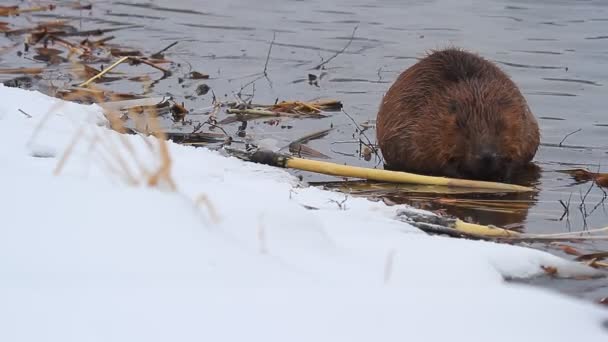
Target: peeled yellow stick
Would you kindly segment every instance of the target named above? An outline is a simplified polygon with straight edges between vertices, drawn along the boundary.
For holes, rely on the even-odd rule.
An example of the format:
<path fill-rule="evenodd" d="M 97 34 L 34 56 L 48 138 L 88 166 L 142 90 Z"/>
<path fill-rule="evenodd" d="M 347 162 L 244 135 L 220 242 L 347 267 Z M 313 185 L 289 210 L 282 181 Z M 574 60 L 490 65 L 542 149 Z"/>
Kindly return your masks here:
<path fill-rule="evenodd" d="M 465 222 L 457 218 L 454 228 L 459 231 L 472 234 L 479 235 L 487 237 L 511 237 L 520 236 L 520 233 L 502 228 L 488 226 L 470 223 Z"/>
<path fill-rule="evenodd" d="M 471 188 L 478 188 L 498 190 L 518 192 L 530 192 L 535 190 L 531 188 L 517 185 L 493 182 L 458 179 L 421 175 L 403 172 L 349 166 L 332 163 L 293 157 L 287 157 L 285 161 L 285 167 L 330 175 L 345 177 L 360 178 L 370 180 L 398 183 L 405 183 L 431 185 L 436 185 Z"/>
<path fill-rule="evenodd" d="M 79 87 L 85 87 L 95 80 L 101 77 L 113 69 L 117 66 L 130 58 L 130 57 L 126 56 L 121 58 L 117 61 L 96 75 L 92 77 L 86 81 L 80 84 Z"/>

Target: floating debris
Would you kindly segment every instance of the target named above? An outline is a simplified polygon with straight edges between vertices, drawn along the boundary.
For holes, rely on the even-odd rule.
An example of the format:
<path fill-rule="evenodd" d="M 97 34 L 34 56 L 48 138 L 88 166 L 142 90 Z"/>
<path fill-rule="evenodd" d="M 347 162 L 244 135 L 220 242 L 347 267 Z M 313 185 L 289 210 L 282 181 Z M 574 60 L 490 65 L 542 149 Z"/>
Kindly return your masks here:
<path fill-rule="evenodd" d="M 577 182 L 594 181 L 598 186 L 603 187 L 608 187 L 608 173 L 596 173 L 589 171 L 585 169 L 572 169 L 568 170 L 561 170 L 560 172 L 566 173 L 573 177 Z"/>
<path fill-rule="evenodd" d="M 201 73 L 196 71 L 193 71 L 188 74 L 188 78 L 190 79 L 197 80 L 204 79 L 208 79 L 209 77 L 209 75 Z"/>
<path fill-rule="evenodd" d="M 263 117 L 274 116 L 299 117 L 322 118 L 327 116 L 320 113 L 327 111 L 339 111 L 342 107 L 342 102 L 335 100 L 320 100 L 311 102 L 295 101 L 284 101 L 271 105 L 267 105 L 253 104 L 249 105 L 241 103 L 232 103 L 228 104 L 231 108 L 226 109 L 227 114 L 252 115 L 251 119 Z"/>
<path fill-rule="evenodd" d="M 198 85 L 195 91 L 196 94 L 200 96 L 207 94 L 211 88 L 206 84 L 203 83 L 203 84 Z"/>

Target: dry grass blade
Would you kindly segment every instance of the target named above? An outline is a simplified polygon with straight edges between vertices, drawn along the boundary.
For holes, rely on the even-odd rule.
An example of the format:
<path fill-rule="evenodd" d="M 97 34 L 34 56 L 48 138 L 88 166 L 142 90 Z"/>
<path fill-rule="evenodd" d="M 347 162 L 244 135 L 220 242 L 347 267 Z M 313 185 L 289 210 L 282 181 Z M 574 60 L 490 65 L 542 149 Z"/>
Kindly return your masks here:
<path fill-rule="evenodd" d="M 262 116 L 279 116 L 282 114 L 289 116 L 290 116 L 289 113 L 283 113 L 275 112 L 267 110 L 259 109 L 238 109 L 228 108 L 227 110 L 226 108 L 226 113 L 231 114 L 248 114 Z"/>
<path fill-rule="evenodd" d="M 9 24 L 5 22 L 0 22 L 0 32 L 5 33 L 9 31 L 10 31 L 9 26 Z"/>
<path fill-rule="evenodd" d="M 322 138 L 328 135 L 334 128 L 330 128 L 309 134 L 302 137 L 291 142 L 288 146 L 290 152 L 296 155 L 317 158 L 329 159 L 328 156 L 310 147 L 305 145 L 309 141 Z"/>
<path fill-rule="evenodd" d="M 87 55 L 91 53 L 91 50 L 87 48 L 77 45 L 71 42 L 53 35 L 50 35 L 51 41 L 52 41 L 57 44 L 66 48 L 69 49 L 70 53 L 76 54 L 78 56 Z"/>
<path fill-rule="evenodd" d="M 311 133 L 293 141 L 292 143 L 295 143 L 304 144 L 312 140 L 314 140 L 322 138 L 328 135 L 333 129 L 334 128 L 328 128 L 330 129 L 325 129 L 320 131 Z"/>
<path fill-rule="evenodd" d="M 210 217 L 213 223 L 219 223 L 221 219 L 217 213 L 217 211 L 210 200 L 209 199 L 207 195 L 203 194 L 200 194 L 195 201 L 195 205 L 197 206 L 204 205 L 207 209 L 210 215 Z"/>
<path fill-rule="evenodd" d="M 299 143 L 290 143 L 289 146 L 289 151 L 293 154 L 299 157 L 305 157 L 321 159 L 330 159 L 330 157 L 322 153 L 315 149 L 303 144 Z"/>
<path fill-rule="evenodd" d="M 74 148 L 78 142 L 84 135 L 84 126 L 81 126 L 74 136 L 64 152 L 57 165 L 53 172 L 54 175 L 57 176 L 60 174 L 65 164 L 73 151 Z"/>
<path fill-rule="evenodd" d="M 65 89 L 58 91 L 55 95 L 56 97 L 64 100 L 71 101 L 86 103 L 100 103 L 105 101 L 105 93 L 101 90 L 81 88 L 79 89 Z"/>
<path fill-rule="evenodd" d="M 334 111 L 342 109 L 342 102 L 335 100 L 325 100 L 323 101 L 306 102 L 300 101 L 283 101 L 274 105 L 266 106 L 269 110 L 274 111 L 284 112 L 298 114 L 317 114 L 325 110 L 330 111 Z"/>
<path fill-rule="evenodd" d="M 45 71 L 44 70 L 43 68 L 38 68 L 33 67 L 29 68 L 8 68 L 0 69 L 0 74 L 26 74 L 33 75 L 40 74 Z"/>
<path fill-rule="evenodd" d="M 19 9 L 18 6 L 0 6 L 0 16 L 8 16 L 13 15 L 17 13 Z"/>
<path fill-rule="evenodd" d="M 599 260 L 603 259 L 608 258 L 608 252 L 598 252 L 596 253 L 592 253 L 581 255 L 574 260 L 580 261 L 589 260 Z"/>
<path fill-rule="evenodd" d="M 570 169 L 568 170 L 561 170 L 560 172 L 566 173 L 573 177 L 577 182 L 593 181 L 599 186 L 604 187 L 608 187 L 608 173 L 597 173 L 584 169 Z"/>
<path fill-rule="evenodd" d="M 164 181 L 171 191 L 176 191 L 177 189 L 176 185 L 172 178 L 171 174 L 172 160 L 169 153 L 166 139 L 166 135 L 160 128 L 157 116 L 153 116 L 150 120 L 150 129 L 154 132 L 154 135 L 157 139 L 158 143 L 160 162 L 158 169 L 149 176 L 147 181 L 147 185 L 156 187 L 160 185 L 160 183 Z"/>
<path fill-rule="evenodd" d="M 17 6 L 0 6 L 0 16 L 13 16 L 18 15 L 24 13 L 28 13 L 46 11 L 55 9 L 55 5 L 49 5 L 47 6 L 38 6 L 27 8 L 20 8 Z"/>

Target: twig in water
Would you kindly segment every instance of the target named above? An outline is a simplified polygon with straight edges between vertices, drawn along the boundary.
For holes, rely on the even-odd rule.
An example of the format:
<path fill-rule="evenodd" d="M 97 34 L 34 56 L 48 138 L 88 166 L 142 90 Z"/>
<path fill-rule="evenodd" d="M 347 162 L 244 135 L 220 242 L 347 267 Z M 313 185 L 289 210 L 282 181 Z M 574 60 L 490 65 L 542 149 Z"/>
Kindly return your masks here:
<path fill-rule="evenodd" d="M 593 214 L 593 213 L 600 205 L 603 207 L 605 207 L 605 201 L 608 195 L 604 190 L 600 188 L 603 192 L 603 196 L 601 200 L 595 205 L 589 213 L 589 215 Z"/>
<path fill-rule="evenodd" d="M 564 209 L 564 211 L 562 215 L 559 219 L 559 221 L 562 221 L 564 217 L 567 217 L 568 219 L 569 213 L 569 209 L 572 193 L 571 193 L 567 202 L 567 204 L 564 204 L 564 203 L 560 198 L 559 202 L 562 206 Z"/>
<path fill-rule="evenodd" d="M 164 57 L 163 56 L 162 53 L 166 51 L 177 44 L 178 44 L 178 41 L 175 41 L 166 47 L 155 53 L 149 56 L 152 58 L 156 58 L 160 59 Z"/>
<path fill-rule="evenodd" d="M 259 76 L 242 86 L 237 94 L 240 96 L 241 93 L 245 88 L 254 83 L 262 78 L 266 78 L 269 84 L 270 88 L 272 88 L 273 87 L 272 82 L 268 76 L 267 69 L 268 71 L 268 66 L 271 54 L 272 48 L 275 42 L 276 36 L 276 32 L 273 32 L 273 38 L 271 42 L 268 50 L 266 59 L 263 71 L 260 73 L 254 74 L 251 76 L 257 75 Z"/>
<path fill-rule="evenodd" d="M 339 51 L 338 51 L 333 55 L 329 58 L 316 66 L 312 69 L 318 70 L 322 67 L 341 54 L 345 52 L 345 51 L 351 44 L 355 36 L 356 30 L 358 29 L 358 25 L 354 27 L 352 34 L 349 40 L 345 46 Z"/>
<path fill-rule="evenodd" d="M 576 130 L 567 134 L 560 142 L 558 145 L 560 147 L 562 147 L 562 145 L 567 138 L 572 135 L 581 131 L 582 131 L 582 128 L 580 128 Z"/>
<path fill-rule="evenodd" d="M 357 158 L 357 155 L 353 153 L 347 153 L 335 150 L 333 148 L 329 149 L 334 153 L 344 156 Z"/>
<path fill-rule="evenodd" d="M 378 68 L 377 72 L 378 78 L 378 82 L 382 81 L 382 74 L 381 76 L 382 70 L 384 66 L 380 66 L 382 67 Z"/>
<path fill-rule="evenodd" d="M 195 126 L 194 124 L 193 131 L 191 133 L 193 134 L 199 132 L 202 128 L 204 125 L 204 123 L 198 122 Z"/>
<path fill-rule="evenodd" d="M 383 162 L 382 158 L 378 152 L 378 150 L 364 132 L 364 128 L 363 130 L 352 117 L 343 109 L 342 108 L 342 112 L 352 121 L 361 136 L 362 135 L 367 141 L 367 143 L 363 142 L 359 137 L 359 142 L 364 145 L 371 149 L 374 154 L 379 158 L 379 161 Z"/>
<path fill-rule="evenodd" d="M 604 204 L 605 198 L 606 200 L 607 195 L 606 191 L 601 187 L 603 186 L 598 185 L 598 188 L 603 192 L 603 196 L 601 200 L 595 205 L 589 213 L 589 215 L 593 214 L 593 213 L 599 206 Z M 600 174 L 601 165 L 598 165 L 597 171 L 596 174 Z M 594 183 L 594 181 L 591 182 Z"/>
<path fill-rule="evenodd" d="M 163 72 L 165 78 L 171 75 L 171 71 L 168 70 L 155 64 L 143 59 L 136 57 L 129 57 L 130 60 L 133 65 L 138 65 L 136 64 L 142 63 L 152 67 Z"/>
<path fill-rule="evenodd" d="M 593 187 L 595 183 L 594 182 L 590 182 L 590 186 L 587 190 L 584 195 L 581 194 L 583 193 L 579 191 L 579 192 L 581 196 L 581 202 L 579 205 L 579 211 L 581 212 L 583 220 L 584 228 L 585 231 L 588 227 L 587 223 L 587 219 L 589 215 L 587 212 L 586 204 L 585 201 L 588 195 Z"/>

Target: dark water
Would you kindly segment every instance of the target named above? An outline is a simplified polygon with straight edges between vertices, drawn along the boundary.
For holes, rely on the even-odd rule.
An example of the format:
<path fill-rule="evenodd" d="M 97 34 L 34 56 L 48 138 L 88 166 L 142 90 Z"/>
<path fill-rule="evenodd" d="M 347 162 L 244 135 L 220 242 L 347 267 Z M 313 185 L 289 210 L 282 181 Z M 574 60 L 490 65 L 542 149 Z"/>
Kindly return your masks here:
<path fill-rule="evenodd" d="M 305 0 L 229 1 L 161 0 L 155 1 L 94 1 L 93 10 L 75 10 L 59 8 L 54 11 L 27 15 L 10 21 L 28 27 L 28 17 L 35 21 L 68 18 L 81 30 L 138 25 L 115 33 L 114 43 L 152 53 L 175 41 L 180 42 L 166 53 L 167 58 L 179 64 L 173 66 L 174 76 L 163 80 L 160 73 L 145 67 L 120 69 L 160 79 L 148 93 L 136 82 L 121 80 L 99 85 L 115 91 L 133 92 L 148 96 L 170 94 L 199 114 L 211 105 L 211 94 L 194 96 L 195 89 L 201 82 L 209 85 L 221 100 L 234 100 L 234 94 L 263 71 L 271 41 L 275 38 L 267 69 L 267 77 L 255 81 L 254 103 L 271 103 L 278 100 L 309 100 L 319 98 L 334 98 L 343 101 L 345 111 L 358 123 L 373 121 L 382 95 L 401 71 L 415 63 L 427 50 L 454 45 L 475 51 L 498 63 L 520 86 L 539 122 L 542 132 L 542 145 L 535 159 L 541 171 L 532 182 L 541 190 L 536 194 L 506 198 L 517 201 L 518 205 L 508 210 L 491 210 L 487 207 L 467 208 L 428 201 L 428 195 L 385 191 L 387 199 L 433 208 L 443 208 L 461 217 L 488 224 L 519 226 L 532 233 L 553 233 L 608 226 L 608 209 L 604 204 L 605 192 L 589 183 L 578 183 L 558 170 L 577 168 L 608 172 L 608 115 L 605 96 L 608 92 L 608 1 L 552 0 L 537 1 L 495 0 L 471 3 L 456 0 L 416 1 Z M 378 159 L 366 161 L 359 156 L 360 147 L 355 127 L 346 115 L 338 112 L 323 119 L 282 119 L 279 124 L 257 120 L 249 122 L 245 139 L 281 148 L 305 134 L 335 126 L 326 138 L 312 141 L 308 144 L 337 162 L 370 167 L 378 166 Z M 20 46 L 0 55 L 0 67 L 41 66 L 46 64 L 15 55 Z M 61 65 L 52 67 L 44 76 L 56 85 L 73 83 Z M 586 283 L 585 293 L 608 295 L 604 280 Z M 177 82 L 191 70 L 209 74 L 210 80 Z M 355 26 L 356 33 L 347 49 L 319 70 L 312 68 L 334 55 L 349 43 Z M 336 181 L 334 178 L 303 173 L 304 179 L 311 182 Z M 193 126 L 167 123 L 169 130 L 189 132 Z M 584 251 L 607 250 L 606 243 L 581 246 Z M 0 37 L 0 46 L 9 46 L 22 39 Z M 319 77 L 318 86 L 309 84 L 308 74 Z M 232 135 L 240 124 L 236 123 L 224 127 Z M 365 132 L 372 142 L 376 139 L 372 127 Z M 570 208 L 566 217 L 560 200 Z M 241 91 L 252 93 L 251 85 Z M 506 199 L 483 196 L 485 200 Z M 14 76 L 0 75 L 3 80 Z"/>

